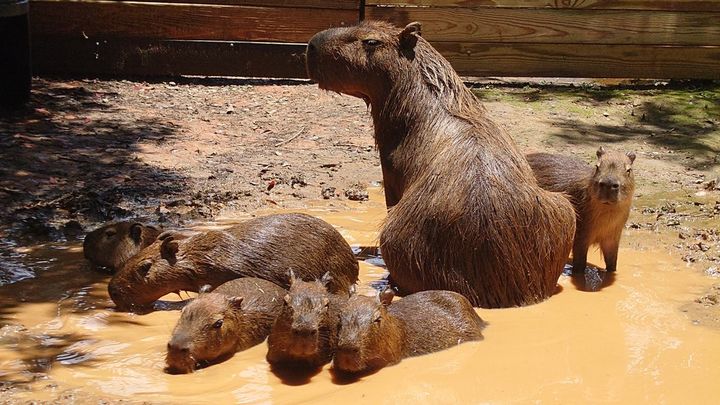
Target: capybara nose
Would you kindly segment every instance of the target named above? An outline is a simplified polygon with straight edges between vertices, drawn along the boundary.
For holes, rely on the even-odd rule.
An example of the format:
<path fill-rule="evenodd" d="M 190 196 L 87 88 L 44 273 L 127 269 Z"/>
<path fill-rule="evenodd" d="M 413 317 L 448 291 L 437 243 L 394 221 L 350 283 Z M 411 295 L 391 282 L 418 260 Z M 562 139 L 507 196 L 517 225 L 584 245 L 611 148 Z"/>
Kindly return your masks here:
<path fill-rule="evenodd" d="M 185 353 L 189 352 L 189 347 L 187 346 L 182 346 L 171 343 L 167 343 L 167 350 L 170 351 L 178 353 Z"/>
<path fill-rule="evenodd" d="M 317 332 L 315 329 L 305 328 L 296 328 L 298 329 L 293 329 L 293 334 L 297 336 L 298 337 L 309 338 L 315 336 Z"/>
<path fill-rule="evenodd" d="M 325 30 L 317 33 L 309 40 L 308 45 L 308 53 L 317 51 L 321 48 L 323 43 L 328 39 L 329 30 Z"/>
<path fill-rule="evenodd" d="M 359 353 L 359 347 L 355 346 L 344 345 L 338 348 L 339 353 L 340 352 L 351 355 L 355 355 Z"/>
<path fill-rule="evenodd" d="M 618 182 L 615 182 L 611 183 L 611 188 L 614 190 L 618 190 L 620 185 L 619 184 Z"/>

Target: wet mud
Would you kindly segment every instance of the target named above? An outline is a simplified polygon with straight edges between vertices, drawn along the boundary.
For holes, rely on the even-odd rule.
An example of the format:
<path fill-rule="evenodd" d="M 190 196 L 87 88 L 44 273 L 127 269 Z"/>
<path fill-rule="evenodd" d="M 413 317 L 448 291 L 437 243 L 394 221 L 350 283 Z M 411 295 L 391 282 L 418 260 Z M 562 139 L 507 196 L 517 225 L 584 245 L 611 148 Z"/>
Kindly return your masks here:
<path fill-rule="evenodd" d="M 40 245 L 29 248 L 14 247 L 12 264 L 28 273 L 0 285 L 0 402 L 51 401 L 63 402 L 110 401 L 162 403 L 336 403 L 354 399 L 378 403 L 421 402 L 430 403 L 526 402 L 575 403 L 600 402 L 641 403 L 705 403 L 716 398 L 720 371 L 720 327 L 688 306 L 717 307 L 717 281 L 659 248 L 649 230 L 627 229 L 624 236 L 617 273 L 602 282 L 595 292 L 585 291 L 585 277 L 560 276 L 558 293 L 543 303 L 527 307 L 477 311 L 488 323 L 483 342 L 472 342 L 435 354 L 413 358 L 350 382 L 335 377 L 329 365 L 299 383 L 295 380 L 284 381 L 271 371 L 264 359 L 267 347 L 263 344 L 236 354 L 226 361 L 187 375 L 171 375 L 164 372 L 165 346 L 180 313 L 170 310 L 140 315 L 115 312 L 105 289 L 110 275 L 91 271 L 85 263 L 78 243 Z M 371 294 L 383 286 L 386 273 L 377 250 L 377 229 L 386 214 L 381 191 L 371 188 L 369 200 L 348 209 L 335 209 L 319 201 L 303 211 L 332 223 L 350 243 L 361 261 L 360 293 Z M 235 216 L 196 226 L 200 229 L 223 227 L 246 218 Z M 590 251 L 589 263 L 602 263 L 599 253 Z M 168 295 L 162 299 L 176 302 L 189 296 Z"/>

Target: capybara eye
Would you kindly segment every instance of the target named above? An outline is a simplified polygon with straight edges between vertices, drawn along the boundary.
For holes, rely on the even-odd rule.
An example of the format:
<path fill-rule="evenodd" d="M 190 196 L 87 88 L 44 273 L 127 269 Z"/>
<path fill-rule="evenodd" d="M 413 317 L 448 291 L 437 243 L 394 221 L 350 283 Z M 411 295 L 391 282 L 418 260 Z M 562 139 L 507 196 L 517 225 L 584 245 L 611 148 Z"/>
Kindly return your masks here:
<path fill-rule="evenodd" d="M 108 238 L 112 237 L 116 235 L 116 230 L 114 229 L 109 229 L 105 231 L 105 236 Z"/>
<path fill-rule="evenodd" d="M 626 171 L 626 173 L 630 174 L 632 169 L 633 168 L 628 168 Z"/>
<path fill-rule="evenodd" d="M 223 324 L 223 320 L 221 319 L 219 320 L 218 320 L 213 324 L 213 328 L 217 328 L 215 329 L 221 328 Z"/>
<path fill-rule="evenodd" d="M 379 40 L 373 39 L 364 39 L 366 40 L 362 40 L 362 43 L 367 46 L 374 47 L 380 44 L 381 43 Z"/>

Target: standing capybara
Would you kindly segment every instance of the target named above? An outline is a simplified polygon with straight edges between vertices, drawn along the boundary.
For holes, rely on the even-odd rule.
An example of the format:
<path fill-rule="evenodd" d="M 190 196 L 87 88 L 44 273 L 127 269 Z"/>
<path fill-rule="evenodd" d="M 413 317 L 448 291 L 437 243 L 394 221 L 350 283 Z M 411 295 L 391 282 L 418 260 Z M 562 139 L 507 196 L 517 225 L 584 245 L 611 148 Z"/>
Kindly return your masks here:
<path fill-rule="evenodd" d="M 266 357 L 267 361 L 274 367 L 281 366 L 295 368 L 315 369 L 329 362 L 332 358 L 336 345 L 339 316 L 348 298 L 346 294 L 333 294 L 328 291 L 326 286 L 331 282 L 331 274 L 326 274 L 319 280 L 308 282 L 296 278 L 292 273 L 290 277 L 292 281 L 288 294 L 284 298 L 285 304 L 268 337 L 268 351 Z"/>
<path fill-rule="evenodd" d="M 473 305 L 485 307 L 509 307 L 539 302 L 553 294 L 571 248 L 575 221 L 572 206 L 562 195 L 546 191 L 539 187 L 527 162 L 505 131 L 489 119 L 485 109 L 442 56 L 420 36 L 420 23 L 411 23 L 402 30 L 384 22 L 364 22 L 357 26 L 324 30 L 311 39 L 307 48 L 307 67 L 310 78 L 318 82 L 320 88 L 339 92 L 362 98 L 370 105 L 382 168 L 388 215 L 380 236 L 380 246 L 393 284 L 404 294 L 433 289 L 456 291 L 466 296 Z"/>
<path fill-rule="evenodd" d="M 113 271 L 119 270 L 125 263 L 129 259 L 154 242 L 162 231 L 157 227 L 132 221 L 122 221 L 105 225 L 88 233 L 83 241 L 83 252 L 85 257 L 92 265 L 105 267 Z"/>
<path fill-rule="evenodd" d="M 577 213 L 576 231 L 573 247 L 573 272 L 585 272 L 588 248 L 598 243 L 603 255 L 607 271 L 615 271 L 621 233 L 628 218 L 635 186 L 632 166 L 636 155 L 632 152 L 625 153 L 614 151 L 606 151 L 601 147 L 597 151 L 598 161 L 594 168 L 580 160 L 570 157 L 543 153 L 529 154 L 527 158 L 535 173 L 539 184 L 547 190 L 567 193 Z"/>
<path fill-rule="evenodd" d="M 342 314 L 338 335 L 338 343 L 332 366 L 340 372 L 353 373 L 371 370 L 398 363 L 402 358 L 426 354 L 446 349 L 464 342 L 482 340 L 482 333 L 485 323 L 475 312 L 469 301 L 462 295 L 449 291 L 427 291 L 411 294 L 391 304 L 393 294 L 389 288 L 375 297 L 353 295 L 348 301 L 345 309 Z"/>
<path fill-rule="evenodd" d="M 221 361 L 232 356 L 235 352 L 245 350 L 264 341 L 283 306 L 283 298 L 287 291 L 271 282 L 256 278 L 249 277 L 227 281 L 212 292 L 201 291 L 200 295 L 184 307 L 167 346 L 167 371 L 171 373 L 189 373 L 200 367 Z"/>
<path fill-rule="evenodd" d="M 206 284 L 216 287 L 230 280 L 241 277 L 259 277 L 285 288 L 289 287 L 288 269 L 293 268 L 301 279 L 314 280 L 329 272 L 333 278 L 328 287 L 333 292 L 346 291 L 358 278 L 358 264 L 349 245 L 331 225 L 317 218 L 303 214 L 277 214 L 252 219 L 223 231 L 209 231 L 178 239 L 171 234 L 166 235 L 129 260 L 111 280 L 107 289 L 119 310 L 145 309 L 165 294 L 181 291 L 197 291 Z"/>

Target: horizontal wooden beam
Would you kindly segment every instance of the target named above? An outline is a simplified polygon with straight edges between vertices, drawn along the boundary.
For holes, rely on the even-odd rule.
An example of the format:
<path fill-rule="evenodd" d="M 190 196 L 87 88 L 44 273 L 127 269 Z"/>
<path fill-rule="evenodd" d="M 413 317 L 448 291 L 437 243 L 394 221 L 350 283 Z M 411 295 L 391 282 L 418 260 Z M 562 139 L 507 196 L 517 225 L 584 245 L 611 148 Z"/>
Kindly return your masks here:
<path fill-rule="evenodd" d="M 423 36 L 432 41 L 455 42 L 547 43 L 588 44 L 720 45 L 720 12 L 693 13 L 624 11 L 614 10 L 556 10 L 534 9 L 483 9 L 449 8 L 366 7 L 366 19 L 390 21 L 401 26 L 413 21 L 420 21 L 423 25 Z"/>
<path fill-rule="evenodd" d="M 33 36 L 63 36 L 73 38 L 121 38 L 254 41 L 305 42 L 318 31 L 331 27 L 356 24 L 359 18 L 357 10 L 342 10 L 302 8 L 236 6 L 127 2 L 67 2 L 36 0 L 31 5 L 31 31 Z"/>
<path fill-rule="evenodd" d="M 242 6 L 280 7 L 301 8 L 340 9 L 344 9 L 359 10 L 360 4 L 360 0 L 333 0 L 329 1 L 319 0 L 164 0 L 161 2 L 170 3 L 207 4 L 218 4 Z M 133 0 L 139 2 L 159 2 L 156 0 Z M 84 2 L 89 0 L 80 0 Z"/>
<path fill-rule="evenodd" d="M 714 0 L 368 0 L 364 3 L 369 6 L 374 5 L 392 6 L 439 7 L 490 8 L 554 8 L 595 9 L 644 10 L 685 11 L 720 11 L 720 1 Z"/>
<path fill-rule="evenodd" d="M 189 75 L 288 78 L 306 78 L 304 56 L 305 44 L 212 41 L 176 41 L 129 39 L 74 39 L 52 36 L 41 36 L 33 38 L 32 54 L 33 72 L 37 74 L 66 74 L 70 75 L 126 77 L 131 76 L 172 76 Z"/>
<path fill-rule="evenodd" d="M 720 47 L 679 47 L 657 46 L 613 45 L 503 44 L 454 43 L 435 43 L 435 47 L 447 58 L 461 75 L 470 76 L 510 76 L 644 78 L 669 79 L 673 78 L 712 79 L 720 79 Z"/>

